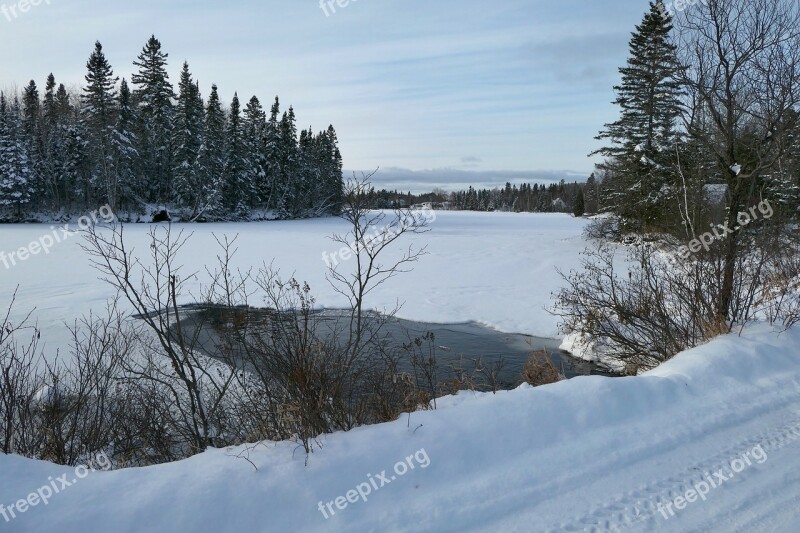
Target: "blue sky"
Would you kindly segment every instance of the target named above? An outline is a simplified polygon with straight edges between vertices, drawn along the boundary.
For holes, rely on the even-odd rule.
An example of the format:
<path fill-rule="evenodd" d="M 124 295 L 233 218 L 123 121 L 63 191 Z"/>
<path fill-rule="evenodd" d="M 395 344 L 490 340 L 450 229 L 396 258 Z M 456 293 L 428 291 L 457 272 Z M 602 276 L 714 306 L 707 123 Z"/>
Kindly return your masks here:
<path fill-rule="evenodd" d="M 267 105 L 278 94 L 284 106 L 294 105 L 300 126 L 322 129 L 332 122 L 338 131 L 346 169 L 382 169 L 378 181 L 409 188 L 470 183 L 476 184 L 589 174 L 594 162 L 586 155 L 599 145 L 592 139 L 605 122 L 615 119 L 613 86 L 618 80 L 617 68 L 625 63 L 630 33 L 648 8 L 647 0 L 502 0 L 490 1 L 351 0 L 348 6 L 321 9 L 319 0 L 276 0 L 211 2 L 199 0 L 117 2 L 108 0 L 41 0 L 41 4 L 11 20 L 0 14 L 0 87 L 8 89 L 34 79 L 41 86 L 51 70 L 58 81 L 79 88 L 94 41 L 100 39 L 116 73 L 129 79 L 134 59 L 151 33 L 157 36 L 170 56 L 170 76 L 175 83 L 182 62 L 187 59 L 206 96 L 212 83 L 218 83 L 223 99 L 229 102 L 235 90 L 243 100 L 255 94 Z M 0 5 L 15 6 L 14 0 L 0 0 Z"/>

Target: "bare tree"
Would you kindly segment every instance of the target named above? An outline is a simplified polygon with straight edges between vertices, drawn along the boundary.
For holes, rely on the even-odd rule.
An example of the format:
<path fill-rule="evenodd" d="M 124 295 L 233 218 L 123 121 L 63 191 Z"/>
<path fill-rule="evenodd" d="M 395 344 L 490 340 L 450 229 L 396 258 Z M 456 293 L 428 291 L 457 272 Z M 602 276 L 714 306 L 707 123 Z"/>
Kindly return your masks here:
<path fill-rule="evenodd" d="M 349 231 L 345 234 L 333 234 L 330 240 L 342 245 L 348 256 L 352 255 L 353 269 L 345 268 L 337 259 L 328 263 L 327 279 L 334 289 L 347 298 L 352 311 L 350 323 L 350 349 L 353 354 L 358 354 L 369 340 L 369 335 L 365 335 L 364 306 L 365 298 L 375 289 L 399 274 L 410 271 L 410 267 L 426 254 L 426 247 L 416 248 L 410 243 L 399 255 L 389 250 L 401 239 L 413 234 L 420 234 L 429 231 L 430 220 L 425 212 L 411 209 L 395 209 L 391 211 L 375 211 L 371 209 L 371 196 L 374 191 L 370 184 L 374 172 L 359 179 L 353 178 L 346 183 L 344 193 L 344 205 L 340 216 L 348 223 Z M 385 255 L 390 257 L 384 263 Z"/>
<path fill-rule="evenodd" d="M 680 60 L 685 66 L 682 82 L 687 90 L 687 105 L 684 120 L 688 132 L 715 161 L 717 174 L 723 178 L 730 190 L 727 213 L 729 227 L 736 228 L 725 241 L 726 249 L 723 268 L 724 279 L 716 310 L 722 319 L 733 321 L 740 318 L 733 313 L 736 267 L 741 251 L 741 229 L 735 221 L 748 200 L 758 196 L 762 177 L 775 168 L 789 144 L 789 133 L 797 127 L 797 115 L 794 111 L 800 102 L 800 7 L 797 1 L 775 0 L 708 0 L 685 10 L 676 19 Z"/>
<path fill-rule="evenodd" d="M 182 279 L 177 257 L 187 238 L 180 232 L 174 236 L 170 226 L 154 228 L 150 232 L 150 264 L 146 265 L 125 245 L 123 225 L 115 225 L 108 229 L 92 227 L 86 231 L 84 249 L 90 256 L 93 264 L 103 277 L 135 310 L 153 337 L 144 337 L 146 359 L 142 362 L 131 362 L 125 369 L 137 379 L 157 382 L 169 392 L 174 407 L 183 423 L 180 429 L 190 441 L 194 451 L 199 452 L 214 444 L 219 428 L 212 426 L 216 411 L 221 408 L 226 392 L 234 380 L 234 369 L 211 366 L 198 349 L 199 328 L 191 334 L 184 334 L 180 307 L 178 301 L 187 277 Z M 164 357 L 170 363 L 166 367 L 153 355 Z"/>

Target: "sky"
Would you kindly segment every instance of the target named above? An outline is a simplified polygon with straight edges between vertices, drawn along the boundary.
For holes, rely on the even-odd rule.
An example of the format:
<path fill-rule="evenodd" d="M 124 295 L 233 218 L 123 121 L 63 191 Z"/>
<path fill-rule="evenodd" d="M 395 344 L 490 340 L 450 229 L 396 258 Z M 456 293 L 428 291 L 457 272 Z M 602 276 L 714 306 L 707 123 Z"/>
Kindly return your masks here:
<path fill-rule="evenodd" d="M 9 90 L 35 80 L 41 88 L 50 71 L 62 83 L 79 91 L 94 42 L 99 40 L 117 75 L 130 79 L 134 60 L 151 34 L 157 35 L 169 57 L 170 79 L 176 84 L 183 61 L 187 61 L 205 96 L 215 82 L 224 101 L 229 102 L 236 91 L 243 101 L 256 94 L 267 108 L 277 94 L 285 108 L 293 104 L 300 128 L 324 129 L 331 123 L 336 128 L 347 172 L 379 170 L 374 179 L 377 184 L 411 190 L 452 189 L 466 184 L 481 186 L 511 182 L 586 179 L 597 159 L 587 155 L 601 145 L 593 138 L 604 124 L 616 118 L 613 87 L 619 80 L 618 68 L 626 62 L 630 35 L 648 8 L 647 0 L 337 0 L 267 0 L 252 1 L 162 0 L 0 0 L 0 87 Z"/>

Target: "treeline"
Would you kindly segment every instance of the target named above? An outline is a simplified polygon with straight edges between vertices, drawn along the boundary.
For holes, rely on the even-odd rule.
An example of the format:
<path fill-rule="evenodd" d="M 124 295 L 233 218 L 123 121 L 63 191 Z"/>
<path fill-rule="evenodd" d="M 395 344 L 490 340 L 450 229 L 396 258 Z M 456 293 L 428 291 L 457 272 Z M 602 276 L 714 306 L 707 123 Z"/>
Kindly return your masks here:
<path fill-rule="evenodd" d="M 581 194 L 585 184 L 574 183 L 568 184 L 563 181 L 559 183 L 545 184 L 522 184 L 518 187 L 507 182 L 504 188 L 486 189 L 477 190 L 471 187 L 466 191 L 453 192 L 449 196 L 449 200 L 453 209 L 477 211 L 495 211 L 572 213 Z"/>
<path fill-rule="evenodd" d="M 543 184 L 522 184 L 518 186 L 507 182 L 503 188 L 485 189 L 476 189 L 470 186 L 466 191 L 445 192 L 441 190 L 422 194 L 403 193 L 396 191 L 381 190 L 373 192 L 373 207 L 381 209 L 408 206 L 425 203 L 448 204 L 450 209 L 459 210 L 483 211 L 536 212 L 572 213 L 580 216 L 586 213 L 597 213 L 599 188 L 593 175 L 587 183 L 566 183 L 563 179 L 559 183 Z"/>
<path fill-rule="evenodd" d="M 293 107 L 282 113 L 277 96 L 268 113 L 255 95 L 243 106 L 236 94 L 226 110 L 214 84 L 206 99 L 185 62 L 175 91 L 167 72 L 167 57 L 153 35 L 134 63 L 138 70 L 129 81 L 116 77 L 98 41 L 88 61 L 85 82 L 80 94 L 73 94 L 50 73 L 42 96 L 34 80 L 20 94 L 0 94 L 0 220 L 26 220 L 36 214 L 62 212 L 70 213 L 107 204 L 117 213 L 146 213 L 161 207 L 178 213 L 182 219 L 202 221 L 252 218 L 255 212 L 272 212 L 273 216 L 288 218 L 338 213 L 342 200 L 342 160 L 334 127 L 315 133 L 310 129 L 298 132 Z"/>

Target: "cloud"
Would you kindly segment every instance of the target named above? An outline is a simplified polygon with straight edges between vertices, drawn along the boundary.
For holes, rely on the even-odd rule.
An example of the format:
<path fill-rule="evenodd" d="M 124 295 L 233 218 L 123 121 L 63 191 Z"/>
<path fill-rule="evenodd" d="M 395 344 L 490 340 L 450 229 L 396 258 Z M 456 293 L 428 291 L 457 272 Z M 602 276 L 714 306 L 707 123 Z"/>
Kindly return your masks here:
<path fill-rule="evenodd" d="M 151 33 L 159 38 L 169 56 L 170 79 L 176 83 L 182 62 L 187 60 L 206 97 L 212 83 L 218 84 L 222 100 L 229 103 L 235 90 L 242 99 L 255 94 L 267 105 L 278 94 L 284 107 L 294 105 L 300 126 L 319 130 L 334 124 L 347 168 L 461 168 L 465 170 L 548 168 L 590 169 L 593 163 L 585 156 L 599 147 L 594 139 L 602 125 L 616 119 L 617 111 L 611 104 L 618 67 L 625 64 L 629 35 L 647 8 L 629 0 L 505 0 L 495 3 L 476 0 L 453 2 L 363 0 L 354 2 L 326 17 L 316 1 L 234 0 L 223 3 L 206 0 L 140 0 L 124 3 L 101 0 L 52 1 L 10 22 L 0 18 L 0 49 L 17 51 L 24 42 L 24 53 L 4 54 L 0 87 L 23 86 L 33 78 L 41 87 L 51 71 L 58 81 L 81 90 L 86 62 L 96 40 L 100 40 L 116 74 L 131 79 L 132 63 Z"/>

